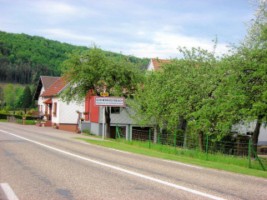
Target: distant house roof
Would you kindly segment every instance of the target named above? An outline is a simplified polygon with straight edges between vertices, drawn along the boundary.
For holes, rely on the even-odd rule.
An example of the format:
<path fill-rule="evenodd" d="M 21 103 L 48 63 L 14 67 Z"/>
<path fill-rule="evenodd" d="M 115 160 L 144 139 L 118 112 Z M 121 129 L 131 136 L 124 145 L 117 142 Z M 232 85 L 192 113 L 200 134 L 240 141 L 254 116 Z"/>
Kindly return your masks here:
<path fill-rule="evenodd" d="M 150 62 L 147 69 L 149 71 L 155 71 L 159 70 L 162 65 L 168 63 L 170 63 L 170 60 L 164 59 L 152 58 L 150 61 Z"/>
<path fill-rule="evenodd" d="M 41 96 L 46 97 L 52 97 L 57 95 L 65 88 L 67 84 L 66 80 L 62 77 L 58 79 L 52 84 L 51 84 L 49 88 L 44 91 L 45 92 L 41 94 Z"/>
<path fill-rule="evenodd" d="M 45 76 L 40 76 L 40 77 L 36 90 L 34 95 L 34 99 L 37 100 L 40 95 L 42 87 L 44 87 L 45 90 L 49 88 L 54 82 L 60 78 L 61 77 Z"/>

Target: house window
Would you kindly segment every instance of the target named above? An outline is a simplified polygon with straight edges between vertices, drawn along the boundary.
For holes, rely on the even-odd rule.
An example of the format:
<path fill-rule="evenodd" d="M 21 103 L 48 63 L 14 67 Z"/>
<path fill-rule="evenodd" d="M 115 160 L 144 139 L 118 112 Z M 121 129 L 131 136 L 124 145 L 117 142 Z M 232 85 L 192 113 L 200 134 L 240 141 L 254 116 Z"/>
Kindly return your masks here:
<path fill-rule="evenodd" d="M 111 114 L 120 114 L 120 107 L 111 107 Z"/>
<path fill-rule="evenodd" d="M 53 108 L 53 116 L 56 117 L 57 115 L 57 103 L 54 103 Z"/>

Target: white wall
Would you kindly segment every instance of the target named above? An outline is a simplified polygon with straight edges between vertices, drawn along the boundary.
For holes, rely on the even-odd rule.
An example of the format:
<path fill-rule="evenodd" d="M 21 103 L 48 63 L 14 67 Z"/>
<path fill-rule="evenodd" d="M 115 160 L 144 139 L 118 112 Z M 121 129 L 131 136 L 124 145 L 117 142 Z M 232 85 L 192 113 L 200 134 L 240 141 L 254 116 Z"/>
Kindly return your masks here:
<path fill-rule="evenodd" d="M 47 100 L 47 98 L 41 97 L 41 95 L 44 91 L 44 87 L 42 87 L 40 94 L 38 98 L 38 104 L 37 102 L 38 106 L 39 111 L 38 109 L 40 115 L 44 115 L 45 114 L 45 110 L 46 104 L 42 103 L 46 100 Z M 49 113 L 49 110 L 48 111 Z"/>
<path fill-rule="evenodd" d="M 261 126 L 259 138 L 258 139 L 258 140 L 260 144 L 262 142 L 267 143 L 267 124 L 265 124 Z"/>
<path fill-rule="evenodd" d="M 151 59 L 148 66 L 147 70 L 150 71 L 156 70 L 154 68 L 154 66 L 152 60 L 153 59 Z"/>
<path fill-rule="evenodd" d="M 238 133 L 242 134 L 246 134 L 248 132 L 253 132 L 255 128 L 256 124 L 256 121 L 252 122 L 244 122 L 233 126 L 232 131 L 238 132 Z M 262 124 L 261 129 L 260 127 L 260 132 L 258 140 L 260 144 L 262 142 L 267 142 L 267 128 L 266 124 Z"/>
<path fill-rule="evenodd" d="M 57 116 L 53 118 L 52 122 L 55 123 L 72 124 L 76 124 L 78 119 L 78 115 L 77 111 L 84 112 L 84 102 L 80 103 L 75 102 L 71 102 L 68 104 L 67 102 L 63 102 L 63 101 L 57 98 L 53 98 L 53 106 L 55 101 L 56 103 L 57 101 Z M 52 110 L 53 112 L 53 107 Z"/>

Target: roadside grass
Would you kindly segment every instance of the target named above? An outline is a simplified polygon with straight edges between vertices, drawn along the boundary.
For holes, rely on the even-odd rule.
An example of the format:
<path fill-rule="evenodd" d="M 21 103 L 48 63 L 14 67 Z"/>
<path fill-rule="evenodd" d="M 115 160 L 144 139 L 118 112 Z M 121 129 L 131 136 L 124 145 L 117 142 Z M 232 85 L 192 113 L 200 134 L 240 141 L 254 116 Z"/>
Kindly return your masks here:
<path fill-rule="evenodd" d="M 25 125 L 35 125 L 36 124 L 36 120 L 25 120 Z M 18 119 L 17 118 L 16 123 L 20 124 L 24 124 L 23 123 L 22 119 Z M 8 120 L 6 119 L 0 119 L 0 122 L 8 122 Z"/>
<path fill-rule="evenodd" d="M 75 138 L 92 144 L 99 145 L 105 147 L 129 152 L 148 156 L 185 163 L 226 171 L 242 174 L 265 178 L 267 178 L 267 171 L 263 171 L 260 166 L 259 162 L 253 159 L 251 161 L 251 168 L 249 168 L 249 162 L 247 157 L 242 157 L 220 154 L 222 153 L 210 154 L 206 154 L 205 152 L 201 152 L 197 150 L 192 150 L 175 147 L 170 146 L 138 141 L 127 141 L 123 139 L 119 140 L 110 139 L 102 140 L 96 140 L 93 138 Z M 267 160 L 263 160 L 266 168 Z"/>
<path fill-rule="evenodd" d="M 25 125 L 35 125 L 36 124 L 36 120 L 25 120 Z M 23 120 L 22 119 L 18 119 L 15 121 L 19 124 L 23 124 Z"/>

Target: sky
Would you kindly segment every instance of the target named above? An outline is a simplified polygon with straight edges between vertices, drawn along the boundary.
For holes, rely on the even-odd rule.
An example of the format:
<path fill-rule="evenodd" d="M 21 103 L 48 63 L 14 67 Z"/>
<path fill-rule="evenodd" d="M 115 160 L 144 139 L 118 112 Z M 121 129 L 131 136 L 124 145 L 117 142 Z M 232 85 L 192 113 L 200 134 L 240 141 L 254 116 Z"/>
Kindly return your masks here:
<path fill-rule="evenodd" d="M 230 45 L 239 43 L 243 39 L 247 32 L 249 21 L 253 18 L 256 7 L 252 0 L 0 0 L 0 30 L 12 33 L 22 33 L 40 36 L 50 39 L 75 45 L 80 45 L 90 47 L 95 45 L 104 50 L 140 57 L 169 59 L 179 57 L 178 47 L 200 47 L 212 51 L 214 45 L 213 41 L 217 39 L 217 47 L 216 52 L 218 56 L 226 53 Z"/>

